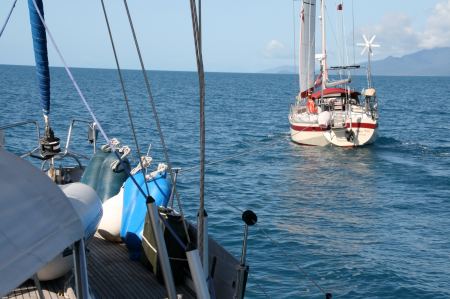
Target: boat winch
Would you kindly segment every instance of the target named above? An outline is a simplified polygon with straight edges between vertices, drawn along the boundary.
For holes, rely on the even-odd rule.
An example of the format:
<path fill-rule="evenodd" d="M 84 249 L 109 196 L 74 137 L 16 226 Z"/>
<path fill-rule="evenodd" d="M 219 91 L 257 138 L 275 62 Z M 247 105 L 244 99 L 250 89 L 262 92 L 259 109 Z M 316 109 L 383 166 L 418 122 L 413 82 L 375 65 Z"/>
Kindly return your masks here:
<path fill-rule="evenodd" d="M 40 138 L 39 142 L 40 146 L 40 152 L 42 159 L 46 160 L 51 158 L 61 152 L 60 145 L 60 139 L 54 136 L 54 133 L 52 129 L 48 126 L 46 126 L 45 133 L 44 137 Z"/>

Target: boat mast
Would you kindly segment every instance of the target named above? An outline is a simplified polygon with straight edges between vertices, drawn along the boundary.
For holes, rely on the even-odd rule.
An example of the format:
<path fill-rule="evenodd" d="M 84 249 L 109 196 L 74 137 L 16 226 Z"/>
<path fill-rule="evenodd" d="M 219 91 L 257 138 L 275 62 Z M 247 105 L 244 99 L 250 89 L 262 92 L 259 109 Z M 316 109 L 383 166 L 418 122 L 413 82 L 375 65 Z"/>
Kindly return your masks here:
<path fill-rule="evenodd" d="M 325 0 L 321 0 L 321 15 L 320 17 L 321 21 L 321 25 L 322 45 L 322 53 L 321 62 L 322 82 L 322 89 L 326 89 L 326 84 L 328 81 L 328 76 L 327 63 L 326 58 L 327 60 L 326 47 L 326 40 L 325 19 Z"/>
<path fill-rule="evenodd" d="M 368 54 L 368 61 L 367 74 L 368 88 L 372 88 L 372 83 L 371 66 L 371 57 L 372 53 L 371 49 L 369 49 Z"/>

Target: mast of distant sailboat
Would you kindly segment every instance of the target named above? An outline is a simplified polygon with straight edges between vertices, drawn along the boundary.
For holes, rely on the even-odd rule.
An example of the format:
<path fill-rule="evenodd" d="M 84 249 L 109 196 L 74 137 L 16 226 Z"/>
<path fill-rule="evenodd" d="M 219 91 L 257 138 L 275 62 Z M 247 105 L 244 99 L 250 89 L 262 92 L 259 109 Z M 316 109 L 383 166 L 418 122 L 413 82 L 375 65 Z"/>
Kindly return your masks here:
<path fill-rule="evenodd" d="M 326 55 L 326 45 L 325 14 L 325 0 L 321 0 L 321 13 L 320 18 L 321 22 L 322 52 L 320 59 L 321 65 L 322 86 L 322 90 L 326 88 L 326 84 L 328 81 L 328 76 Z"/>

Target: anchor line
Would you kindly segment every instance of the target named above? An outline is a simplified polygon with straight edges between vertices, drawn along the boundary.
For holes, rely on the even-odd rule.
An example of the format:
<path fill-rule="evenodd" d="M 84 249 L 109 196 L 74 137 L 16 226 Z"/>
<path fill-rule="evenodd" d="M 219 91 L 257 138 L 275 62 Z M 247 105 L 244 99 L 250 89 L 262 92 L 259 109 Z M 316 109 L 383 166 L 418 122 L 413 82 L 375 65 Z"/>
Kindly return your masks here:
<path fill-rule="evenodd" d="M 273 297 L 270 297 L 265 289 L 266 288 L 263 288 L 261 284 L 258 282 L 256 281 L 254 282 L 256 285 L 262 292 L 265 296 L 265 297 L 270 299 L 271 298 Z"/>
<path fill-rule="evenodd" d="M 226 162 L 234 159 L 238 157 L 244 156 L 252 154 L 256 152 L 265 151 L 265 147 L 272 146 L 275 141 L 279 141 L 276 139 L 274 139 L 273 142 L 268 143 L 264 145 L 265 144 L 260 144 L 264 141 L 260 141 L 257 143 L 253 143 L 254 146 L 257 146 L 257 148 L 250 150 L 243 151 L 239 153 L 227 156 L 221 159 L 205 163 L 205 166 L 208 166 L 221 163 L 222 162 Z M 180 169 L 179 171 L 180 175 L 182 173 L 190 172 L 198 169 L 200 167 L 198 166 L 193 166 L 184 169 Z M 296 136 L 296 135 L 313 126 L 308 126 L 292 135 L 292 137 Z M 288 132 L 278 133 L 282 136 L 288 134 Z"/>

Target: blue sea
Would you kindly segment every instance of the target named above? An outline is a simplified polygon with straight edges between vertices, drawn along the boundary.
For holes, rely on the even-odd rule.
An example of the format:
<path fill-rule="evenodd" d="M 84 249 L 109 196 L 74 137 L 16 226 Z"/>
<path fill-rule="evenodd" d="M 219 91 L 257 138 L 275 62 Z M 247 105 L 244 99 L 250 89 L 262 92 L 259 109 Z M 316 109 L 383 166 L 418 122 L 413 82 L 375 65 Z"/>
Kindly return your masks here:
<path fill-rule="evenodd" d="M 334 298 L 450 298 L 450 77 L 374 77 L 374 83 L 378 92 L 380 112 L 379 138 L 375 144 L 361 148 L 305 147 L 290 142 L 288 117 L 289 107 L 298 91 L 297 77 L 293 75 L 206 73 L 206 162 L 222 161 L 206 167 L 206 207 L 209 215 L 210 233 L 236 256 L 240 256 L 243 231 L 241 211 L 251 208 L 258 216 L 258 224 L 250 228 L 248 259 L 250 270 L 246 298 L 324 298 L 323 291 L 332 293 Z M 173 165 L 187 170 L 179 175 L 179 189 L 187 217 L 194 221 L 199 199 L 199 127 L 198 81 L 196 73 L 150 71 L 149 75 L 155 101 Z M 125 106 L 116 70 L 73 69 L 74 76 L 109 137 L 115 137 L 134 148 Z M 42 124 L 35 73 L 32 67 L 0 66 L 1 125 L 27 119 L 37 119 Z M 154 166 L 163 161 L 162 149 L 148 100 L 142 75 L 139 71 L 124 71 L 125 80 L 142 152 L 149 149 L 154 159 Z M 89 119 L 87 112 L 63 69 L 55 68 L 51 70 L 52 92 L 51 122 L 57 136 L 65 141 L 70 118 Z M 6 132 L 6 146 L 16 152 L 24 152 L 35 146 L 34 131 L 30 128 Z M 75 129 L 71 150 L 89 154 L 91 150 L 86 140 L 86 125 L 79 123 Z M 365 77 L 355 77 L 353 86 L 360 90 L 365 84 Z"/>

